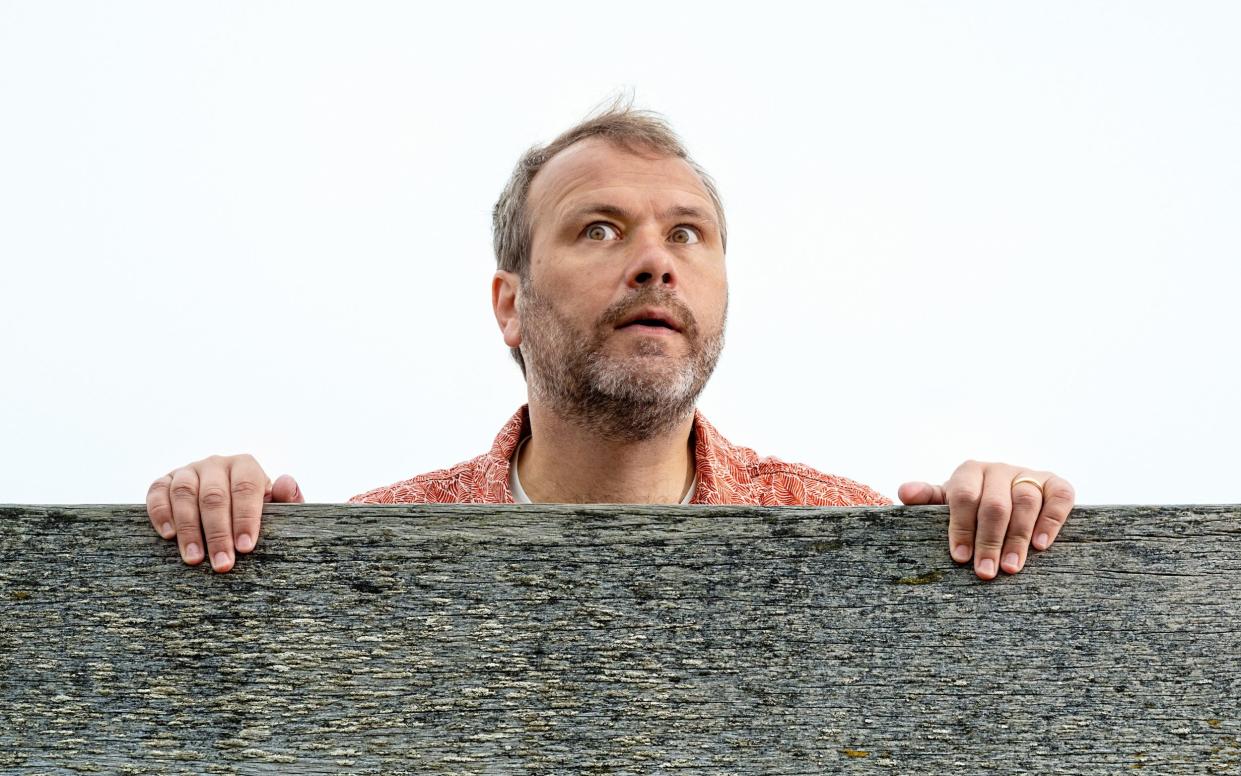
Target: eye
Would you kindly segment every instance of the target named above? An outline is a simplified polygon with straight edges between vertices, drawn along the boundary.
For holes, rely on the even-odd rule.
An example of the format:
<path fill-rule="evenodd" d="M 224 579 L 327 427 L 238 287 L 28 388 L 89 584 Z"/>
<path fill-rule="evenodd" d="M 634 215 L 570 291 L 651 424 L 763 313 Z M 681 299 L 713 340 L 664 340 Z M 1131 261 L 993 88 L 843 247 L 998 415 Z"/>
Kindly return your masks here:
<path fill-rule="evenodd" d="M 619 239 L 620 235 L 616 228 L 610 224 L 601 222 L 597 222 L 588 226 L 584 233 L 588 240 L 599 241 Z"/>
<path fill-rule="evenodd" d="M 672 242 L 680 244 L 694 244 L 700 242 L 700 236 L 696 228 L 683 225 L 674 228 L 669 238 Z"/>

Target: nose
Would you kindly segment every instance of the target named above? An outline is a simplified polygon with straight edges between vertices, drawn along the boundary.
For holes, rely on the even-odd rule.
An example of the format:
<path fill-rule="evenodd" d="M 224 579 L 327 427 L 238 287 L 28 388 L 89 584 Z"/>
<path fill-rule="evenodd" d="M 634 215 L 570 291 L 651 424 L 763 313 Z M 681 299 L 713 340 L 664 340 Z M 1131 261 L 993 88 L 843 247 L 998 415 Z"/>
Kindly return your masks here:
<path fill-rule="evenodd" d="M 666 244 L 661 238 L 650 237 L 634 241 L 636 251 L 633 261 L 627 272 L 629 288 L 637 288 L 645 286 L 662 286 L 669 290 L 675 289 L 677 282 L 677 270 L 674 263 L 674 257 Z"/>

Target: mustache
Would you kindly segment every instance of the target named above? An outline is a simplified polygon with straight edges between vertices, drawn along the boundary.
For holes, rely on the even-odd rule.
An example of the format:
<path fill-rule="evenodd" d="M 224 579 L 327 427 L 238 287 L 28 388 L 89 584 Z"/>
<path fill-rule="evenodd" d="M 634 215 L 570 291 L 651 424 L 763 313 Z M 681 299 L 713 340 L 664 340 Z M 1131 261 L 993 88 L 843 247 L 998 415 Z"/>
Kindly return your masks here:
<path fill-rule="evenodd" d="M 608 307 L 601 315 L 598 321 L 598 327 L 605 329 L 611 329 L 638 310 L 647 307 L 657 307 L 665 309 L 683 333 L 693 338 L 698 332 L 697 322 L 690 308 L 672 292 L 654 287 L 644 287 Z"/>

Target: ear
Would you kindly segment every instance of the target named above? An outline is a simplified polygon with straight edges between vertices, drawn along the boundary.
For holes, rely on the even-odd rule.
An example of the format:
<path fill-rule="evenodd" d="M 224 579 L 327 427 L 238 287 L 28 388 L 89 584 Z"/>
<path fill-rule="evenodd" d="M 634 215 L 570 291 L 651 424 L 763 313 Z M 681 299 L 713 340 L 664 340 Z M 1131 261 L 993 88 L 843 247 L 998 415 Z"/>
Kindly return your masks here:
<path fill-rule="evenodd" d="M 520 284 L 520 276 L 511 272 L 500 270 L 494 274 L 492 286 L 492 294 L 493 310 L 504 340 L 505 344 L 511 348 L 519 347 L 521 343 L 521 322 L 517 306 Z"/>

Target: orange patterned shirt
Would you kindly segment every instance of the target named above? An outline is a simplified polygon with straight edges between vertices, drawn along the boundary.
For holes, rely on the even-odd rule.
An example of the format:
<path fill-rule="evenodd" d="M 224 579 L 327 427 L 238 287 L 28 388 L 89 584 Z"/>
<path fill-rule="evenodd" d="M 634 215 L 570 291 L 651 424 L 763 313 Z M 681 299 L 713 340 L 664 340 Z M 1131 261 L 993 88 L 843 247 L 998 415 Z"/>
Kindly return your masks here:
<path fill-rule="evenodd" d="M 696 409 L 693 427 L 697 484 L 692 504 L 747 504 L 773 506 L 889 506 L 892 501 L 871 488 L 846 478 L 823 473 L 804 465 L 785 462 L 773 457 L 760 457 L 751 449 L 731 444 Z M 435 471 L 362 493 L 349 499 L 350 503 L 402 504 L 407 503 L 515 503 L 509 487 L 509 466 L 518 444 L 530 431 L 527 406 L 523 405 L 501 430 L 488 452 L 449 468 Z"/>

